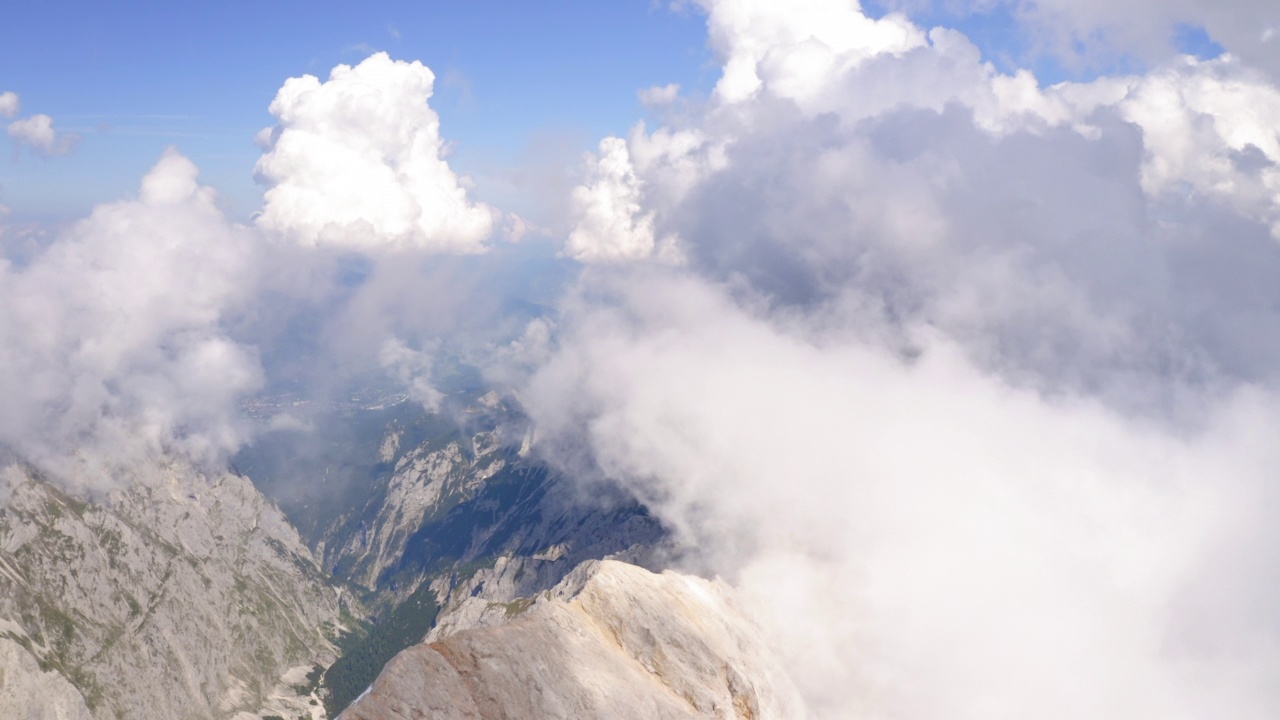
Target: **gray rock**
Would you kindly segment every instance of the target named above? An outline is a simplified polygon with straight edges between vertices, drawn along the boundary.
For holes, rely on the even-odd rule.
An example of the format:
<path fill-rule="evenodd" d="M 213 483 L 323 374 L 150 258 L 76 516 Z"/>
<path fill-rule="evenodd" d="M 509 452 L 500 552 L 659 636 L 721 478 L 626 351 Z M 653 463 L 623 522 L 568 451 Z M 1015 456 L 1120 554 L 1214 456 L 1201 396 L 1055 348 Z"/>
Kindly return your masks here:
<path fill-rule="evenodd" d="M 34 656 L 22 645 L 6 637 L 0 637 L 0 717 L 28 720 L 91 720 L 91 716 L 83 698 L 73 685 L 56 671 L 41 671 Z"/>
<path fill-rule="evenodd" d="M 792 683 L 760 640 L 760 631 L 735 608 L 727 585 L 669 572 L 658 574 L 617 561 L 589 561 L 578 568 L 556 587 L 541 596 L 506 606 L 510 621 L 461 629 L 433 643 L 417 645 L 395 657 L 368 692 L 340 716 L 340 720 L 377 720 L 417 717 L 422 718 L 500 720 L 526 718 L 672 720 L 694 718 L 800 718 L 801 705 Z"/>
<path fill-rule="evenodd" d="M 78 690 L 95 718 L 232 718 L 239 713 L 289 705 L 278 697 L 282 678 L 291 670 L 333 660 L 332 635 L 338 622 L 338 597 L 291 525 L 247 478 L 231 474 L 205 475 L 179 460 L 161 459 L 137 466 L 108 497 L 89 500 L 72 496 L 19 465 L 4 469 L 12 495 L 0 512 L 0 620 L 42 666 L 64 677 Z"/>

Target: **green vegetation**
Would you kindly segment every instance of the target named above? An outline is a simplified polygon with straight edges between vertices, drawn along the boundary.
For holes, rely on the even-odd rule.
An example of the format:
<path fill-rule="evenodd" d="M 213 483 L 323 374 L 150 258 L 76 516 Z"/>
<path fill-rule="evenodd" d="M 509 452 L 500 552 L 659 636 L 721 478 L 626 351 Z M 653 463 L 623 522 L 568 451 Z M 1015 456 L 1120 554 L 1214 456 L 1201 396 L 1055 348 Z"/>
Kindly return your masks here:
<path fill-rule="evenodd" d="M 374 680 L 388 661 L 402 650 L 421 641 L 435 621 L 439 608 L 429 587 L 425 583 L 380 622 L 364 624 L 360 629 L 340 639 L 341 657 L 324 673 L 323 683 L 328 692 L 325 702 L 329 717 L 334 717 L 352 703 Z"/>
<path fill-rule="evenodd" d="M 522 614 L 535 603 L 535 598 L 517 598 L 511 602 L 501 603 L 490 603 L 491 607 L 497 606 L 504 608 L 506 618 L 512 618 Z"/>
<path fill-rule="evenodd" d="M 306 684 L 292 687 L 298 696 L 308 696 L 313 694 L 319 689 L 321 678 L 324 672 L 324 668 L 316 664 L 306 676 Z M 316 704 L 313 698 L 312 704 Z"/>

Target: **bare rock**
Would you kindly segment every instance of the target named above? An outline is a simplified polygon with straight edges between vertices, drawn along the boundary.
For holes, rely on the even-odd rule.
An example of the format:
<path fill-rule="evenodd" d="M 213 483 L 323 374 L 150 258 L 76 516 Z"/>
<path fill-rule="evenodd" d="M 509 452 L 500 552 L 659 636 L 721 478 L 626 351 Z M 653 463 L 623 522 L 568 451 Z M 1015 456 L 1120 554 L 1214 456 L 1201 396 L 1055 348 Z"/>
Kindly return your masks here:
<path fill-rule="evenodd" d="M 0 635 L 0 717 L 30 720 L 93 720 L 81 694 L 66 678 L 56 671 L 42 671 L 29 651 L 17 642 Z"/>
<path fill-rule="evenodd" d="M 205 474 L 178 460 L 158 458 L 154 464 L 140 464 L 105 498 L 79 498 L 31 470 L 13 465 L 5 471 L 11 495 L 0 511 L 0 618 L 42 667 L 52 669 L 75 686 L 94 719 L 191 718 L 219 720 L 273 706 L 282 677 L 293 668 L 331 661 L 335 651 L 331 638 L 339 618 L 337 595 L 285 516 L 243 477 L 229 473 Z"/>
<path fill-rule="evenodd" d="M 510 622 L 465 628 L 436 642 L 414 646 L 395 658 L 369 691 L 341 716 L 344 720 L 376 720 L 405 717 L 511 720 L 518 718 L 597 718 L 649 720 L 790 718 L 801 716 L 799 700 L 789 679 L 760 640 L 760 631 L 735 608 L 727 585 L 669 572 L 658 574 L 618 561 L 590 561 L 578 567 L 560 585 L 537 598 L 507 604 Z"/>

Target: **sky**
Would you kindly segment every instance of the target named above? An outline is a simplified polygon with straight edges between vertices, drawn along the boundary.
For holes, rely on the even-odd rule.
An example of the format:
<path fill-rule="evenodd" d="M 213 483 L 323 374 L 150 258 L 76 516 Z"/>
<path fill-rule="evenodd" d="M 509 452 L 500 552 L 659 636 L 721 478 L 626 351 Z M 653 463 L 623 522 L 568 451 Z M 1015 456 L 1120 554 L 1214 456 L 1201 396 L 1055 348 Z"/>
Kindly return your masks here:
<path fill-rule="evenodd" d="M 75 154 L 46 163 L 18 153 L 0 168 L 1 200 L 22 217 L 61 219 L 82 215 L 95 203 L 117 198 L 172 144 L 197 161 L 207 181 L 220 188 L 232 213 L 244 218 L 258 206 L 262 189 L 253 183 L 254 134 L 272 123 L 266 109 L 283 79 L 304 74 L 325 74 L 336 64 L 357 62 L 377 49 L 428 64 L 441 78 L 433 104 L 443 116 L 461 171 L 476 174 L 508 167 L 541 144 L 587 150 L 600 135 L 624 132 L 641 110 L 636 89 L 675 82 L 689 88 L 708 87 L 716 78 L 700 19 L 692 12 L 671 12 L 643 0 L 609 3 L 563 0 L 534 4 L 484 0 L 480 2 L 260 3 L 232 2 L 183 7 L 164 2 L 56 2 L 20 3 L 8 9 L 0 38 L 0 86 L 18 93 L 29 112 L 52 115 L 60 128 L 83 137 Z"/>
<path fill-rule="evenodd" d="M 396 385 L 427 410 L 440 409 L 439 367 L 465 361 L 534 423 L 536 457 L 582 482 L 618 485 L 641 499 L 685 548 L 679 568 L 724 578 L 791 673 L 783 679 L 813 718 L 1276 718 L 1280 708 L 1280 282 L 1280 11 L 1271 1 L 902 0 L 863 7 L 852 0 L 697 0 L 676 5 L 604 3 L 428 10 L 227 8 L 222 19 L 149 12 L 107 18 L 38 6 L 39 19 L 4 26 L 0 105 L 13 154 L 4 170 L 0 240 L 0 447 L 85 495 L 129 483 L 129 466 L 178 454 L 211 469 L 268 432 L 307 432 L 305 421 L 265 430 L 244 417 L 244 400 L 287 382 L 322 394 L 371 376 Z M 98 132 L 88 116 L 151 133 Z"/>
<path fill-rule="evenodd" d="M 6 90 L 17 92 L 30 112 L 56 117 L 58 129 L 81 137 L 75 152 L 53 164 L 14 151 L 0 171 L 0 198 L 21 220 L 63 221 L 82 215 L 94 204 L 115 198 L 167 147 L 175 146 L 197 161 L 206 180 L 219 189 L 224 207 L 241 220 L 259 209 L 262 187 L 253 181 L 254 134 L 271 123 L 266 109 L 282 77 L 322 73 L 340 63 L 354 63 L 376 50 L 424 62 L 441 76 L 433 103 L 449 129 L 454 164 L 464 175 L 496 177 L 476 191 L 520 203 L 504 191 L 503 175 L 532 158 L 567 164 L 605 135 L 623 133 L 643 111 L 635 90 L 677 83 L 687 92 L 708 91 L 718 75 L 699 13 L 690 6 L 667 7 L 649 0 L 601 3 L 566 0 L 535 4 L 487 0 L 471 3 L 422 2 L 320 3 L 225 3 L 187 9 L 160 2 L 97 3 L 63 2 L 23 3 L 6 11 L 8 21 L 0 32 L 0 73 Z M 944 4 L 917 12 L 921 23 L 960 28 L 1003 70 L 1027 64 L 1046 83 L 1085 77 L 1135 60 L 1109 56 L 1097 63 L 1070 63 L 1042 50 L 1020 26 L 1012 5 L 962 9 Z M 1198 25 L 1183 24 L 1173 31 L 1177 50 L 1213 57 L 1221 50 Z M 884 14 L 894 5 L 868 5 L 869 14 Z"/>
<path fill-rule="evenodd" d="M 195 159 L 231 213 L 242 220 L 258 209 L 262 188 L 252 180 L 253 135 L 271 122 L 266 108 L 282 77 L 325 72 L 335 64 L 355 62 L 377 49 L 424 62 L 442 76 L 433 104 L 449 128 L 455 166 L 466 175 L 500 175 L 533 156 L 565 163 L 606 134 L 621 134 L 642 111 L 635 89 L 678 83 L 687 91 L 708 91 L 718 75 L 699 13 L 691 7 L 669 8 L 650 0 L 605 3 L 565 0 L 534 4 L 485 0 L 469 3 L 426 2 L 314 3 L 225 3 L 187 8 L 161 2 L 91 3 L 58 0 L 9 7 L 0 37 L 0 77 L 6 90 L 17 92 L 31 112 L 52 115 L 61 129 L 82 137 L 75 153 L 54 164 L 13 153 L 0 171 L 0 199 L 22 219 L 56 221 L 78 217 L 95 203 L 115 198 L 168 146 L 176 146 Z M 961 28 L 1001 69 L 1030 64 L 1045 83 L 1081 77 L 1132 59 L 1109 57 L 1100 64 L 1065 63 L 1022 34 L 1012 6 L 996 5 L 973 11 L 938 5 L 918 13 L 921 22 Z M 1178 49 L 1203 56 L 1221 50 L 1197 25 L 1185 24 L 1176 30 Z M 497 181 L 476 191 L 506 198 Z M 892 5 L 871 5 L 868 13 L 885 13 Z"/>

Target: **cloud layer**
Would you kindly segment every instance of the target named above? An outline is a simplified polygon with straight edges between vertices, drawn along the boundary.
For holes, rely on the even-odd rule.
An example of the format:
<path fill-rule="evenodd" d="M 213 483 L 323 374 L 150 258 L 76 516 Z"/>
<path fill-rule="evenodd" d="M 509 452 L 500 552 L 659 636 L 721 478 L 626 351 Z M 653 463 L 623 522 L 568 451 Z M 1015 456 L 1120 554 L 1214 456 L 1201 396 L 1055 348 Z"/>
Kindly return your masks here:
<path fill-rule="evenodd" d="M 1274 394 L 1243 388 L 1204 409 L 1207 430 L 1183 436 L 1133 419 L 1089 398 L 1040 396 L 975 368 L 951 339 L 921 330 L 913 362 L 847 328 L 749 312 L 725 291 L 694 278 L 660 272 L 604 280 L 562 317 L 558 349 L 522 394 L 535 417 L 544 450 L 582 475 L 587 468 L 625 483 L 678 530 L 708 568 L 731 577 L 771 628 L 814 717 L 965 718 L 1124 718 L 1150 711 L 1162 717 L 1268 717 L 1278 705 L 1275 647 L 1264 639 L 1280 628 L 1273 606 L 1254 604 L 1280 590 L 1274 534 L 1267 519 L 1277 508 Z"/>
<path fill-rule="evenodd" d="M 579 222 L 564 251 L 585 261 L 611 260 L 610 267 L 589 270 L 565 302 L 549 352 L 520 391 L 547 457 L 575 473 L 623 482 L 685 536 L 707 569 L 731 576 L 773 632 L 815 717 L 984 718 L 1271 717 L 1280 706 L 1278 537 L 1267 519 L 1277 511 L 1277 318 L 1280 245 L 1276 86 L 1266 73 L 1229 54 L 1211 61 L 1167 56 L 1146 73 L 1042 87 L 1028 71 L 1002 74 L 959 31 L 918 27 L 902 15 L 867 18 L 854 3 L 814 0 L 784 7 L 747 0 L 705 0 L 711 42 L 723 61 L 723 76 L 706 102 L 665 99 L 663 122 L 605 141 L 576 196 Z M 657 263 L 656 237 L 678 237 L 685 267 L 675 270 Z"/>

